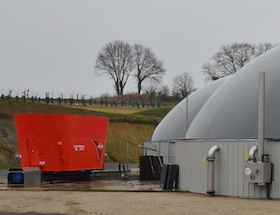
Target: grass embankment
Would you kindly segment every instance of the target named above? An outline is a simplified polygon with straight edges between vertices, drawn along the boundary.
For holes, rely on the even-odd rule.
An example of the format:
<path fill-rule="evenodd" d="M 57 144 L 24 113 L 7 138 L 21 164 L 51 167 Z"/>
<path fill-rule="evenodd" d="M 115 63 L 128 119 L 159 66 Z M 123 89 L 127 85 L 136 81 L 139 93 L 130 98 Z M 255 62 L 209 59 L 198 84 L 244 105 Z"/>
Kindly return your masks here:
<path fill-rule="evenodd" d="M 141 141 L 149 140 L 156 126 L 160 121 L 170 110 L 170 108 L 162 108 L 143 110 L 136 109 L 108 108 L 93 107 L 93 106 L 85 108 L 76 105 L 75 108 L 55 105 L 49 105 L 37 103 L 23 102 L 0 100 L 0 168 L 6 168 L 12 166 L 19 165 L 14 157 L 17 152 L 17 148 L 15 130 L 13 120 L 13 114 L 20 113 L 50 113 L 69 114 L 84 115 L 109 117 L 110 119 L 109 127 L 107 137 L 106 151 L 108 155 L 106 159 L 106 163 L 117 162 L 126 162 L 127 156 L 127 145 L 128 147 L 128 158 L 129 162 L 138 162 L 139 150 L 138 146 Z"/>

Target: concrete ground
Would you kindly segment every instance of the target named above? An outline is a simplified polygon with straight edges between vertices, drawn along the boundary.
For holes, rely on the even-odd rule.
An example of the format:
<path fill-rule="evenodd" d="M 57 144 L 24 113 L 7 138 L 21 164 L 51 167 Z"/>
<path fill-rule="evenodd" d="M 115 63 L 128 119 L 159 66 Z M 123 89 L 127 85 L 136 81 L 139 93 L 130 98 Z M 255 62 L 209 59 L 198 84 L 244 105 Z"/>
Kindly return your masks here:
<path fill-rule="evenodd" d="M 8 170 L 0 170 L 0 215 L 17 215 L 21 214 L 25 215 L 70 214 L 132 215 L 167 214 L 169 215 L 202 214 L 256 215 L 271 214 L 275 215 L 279 214 L 280 208 L 279 200 L 244 199 L 232 197 L 207 197 L 206 195 L 183 192 L 162 192 L 159 186 L 159 181 L 151 181 L 141 182 L 138 180 L 121 180 L 119 173 L 113 173 L 116 179 L 104 180 L 98 180 L 100 176 L 95 175 L 88 181 L 81 182 L 57 181 L 53 184 L 45 183 L 39 188 L 7 188 L 7 176 Z M 117 164 L 112 166 L 107 166 L 106 170 L 115 170 L 119 168 Z M 129 168 L 137 173 L 137 164 Z"/>

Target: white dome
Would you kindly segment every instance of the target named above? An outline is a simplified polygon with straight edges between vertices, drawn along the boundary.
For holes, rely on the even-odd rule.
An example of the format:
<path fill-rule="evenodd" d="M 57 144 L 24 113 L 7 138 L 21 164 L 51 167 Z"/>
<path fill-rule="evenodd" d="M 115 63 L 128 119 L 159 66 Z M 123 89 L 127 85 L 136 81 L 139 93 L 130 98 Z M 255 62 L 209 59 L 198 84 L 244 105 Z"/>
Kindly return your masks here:
<path fill-rule="evenodd" d="M 265 71 L 265 97 L 265 138 L 280 138 L 280 54 L 280 46 L 265 53 L 246 65 L 236 73 L 230 77 L 226 83 L 218 88 L 207 101 L 193 120 L 186 135 L 187 138 L 257 138 L 258 124 L 258 75 L 260 71 Z"/>
<path fill-rule="evenodd" d="M 186 133 L 186 99 L 184 99 L 174 107 L 164 118 L 159 124 L 156 128 L 152 136 L 151 140 L 156 141 L 163 141 L 174 140 L 179 137 L 185 137 Z M 207 100 L 218 87 L 226 81 L 229 77 L 225 77 L 209 84 L 203 88 L 192 93 L 188 98 L 188 126 L 189 126 L 199 111 Z"/>
<path fill-rule="evenodd" d="M 246 65 L 232 76 L 215 81 L 190 95 L 188 101 L 189 110 L 188 115 L 189 130 L 186 133 L 186 110 L 185 99 L 170 111 L 157 127 L 154 132 L 152 139 L 157 141 L 162 140 L 173 140 L 180 137 L 195 138 L 257 138 L 258 122 L 258 75 L 260 71 L 265 71 L 265 97 L 265 138 L 271 138 L 280 139 L 280 46 L 278 46 L 265 53 Z"/>

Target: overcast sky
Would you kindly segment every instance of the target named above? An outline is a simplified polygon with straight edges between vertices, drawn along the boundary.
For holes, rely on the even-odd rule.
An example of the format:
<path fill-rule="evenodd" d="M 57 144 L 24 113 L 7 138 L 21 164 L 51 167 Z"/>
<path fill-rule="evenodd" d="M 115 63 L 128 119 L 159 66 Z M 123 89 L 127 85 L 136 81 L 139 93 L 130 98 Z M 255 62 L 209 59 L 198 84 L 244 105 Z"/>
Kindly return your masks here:
<path fill-rule="evenodd" d="M 97 55 L 103 46 L 116 40 L 121 40 L 131 44 L 140 43 L 151 48 L 158 58 L 164 62 L 167 73 L 162 82 L 171 88 L 174 77 L 187 71 L 194 79 L 196 89 L 204 86 L 204 76 L 201 71 L 204 63 L 208 62 L 221 46 L 235 42 L 247 42 L 253 44 L 268 42 L 279 43 L 280 0 L 274 0 L 187 0 L 88 0 L 0 0 L 0 93 L 6 93 L 9 89 L 20 94 L 25 89 L 29 89 L 34 92 L 64 93 L 65 95 L 76 94 L 98 97 L 102 94 L 107 93 L 111 95 L 115 94 L 113 81 L 107 77 L 94 77 L 94 66 Z M 132 92 L 137 92 L 135 81 L 131 78 L 125 88 L 125 93 Z"/>

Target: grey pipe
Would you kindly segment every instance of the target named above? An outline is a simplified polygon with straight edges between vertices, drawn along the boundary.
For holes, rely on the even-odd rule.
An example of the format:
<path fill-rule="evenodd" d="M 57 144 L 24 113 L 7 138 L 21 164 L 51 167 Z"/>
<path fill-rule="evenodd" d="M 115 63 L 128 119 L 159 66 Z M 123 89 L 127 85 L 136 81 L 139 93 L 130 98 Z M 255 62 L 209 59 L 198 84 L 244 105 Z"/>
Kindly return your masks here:
<path fill-rule="evenodd" d="M 188 95 L 186 98 L 186 132 L 187 132 L 189 127 L 188 122 Z"/>
<path fill-rule="evenodd" d="M 207 196 L 214 196 L 215 192 L 214 187 L 214 169 L 215 153 L 220 150 L 220 147 L 216 145 L 212 147 L 211 148 L 208 153 L 208 157 L 206 158 L 208 162 L 207 166 L 208 168 L 208 185 Z"/>
<path fill-rule="evenodd" d="M 249 161 L 256 161 L 256 155 L 255 155 L 258 150 L 258 146 L 254 145 L 256 146 L 253 146 L 249 151 L 249 155 L 248 153 L 249 159 Z"/>
<path fill-rule="evenodd" d="M 265 111 L 265 72 L 259 72 L 259 92 L 258 97 L 259 95 L 258 110 L 258 161 L 260 161 L 262 160 L 262 156 L 264 153 L 264 137 Z"/>

